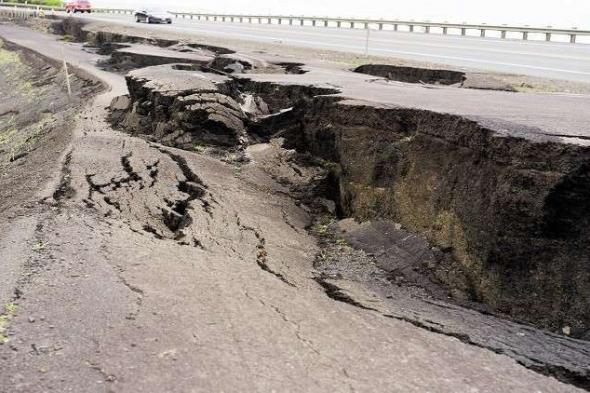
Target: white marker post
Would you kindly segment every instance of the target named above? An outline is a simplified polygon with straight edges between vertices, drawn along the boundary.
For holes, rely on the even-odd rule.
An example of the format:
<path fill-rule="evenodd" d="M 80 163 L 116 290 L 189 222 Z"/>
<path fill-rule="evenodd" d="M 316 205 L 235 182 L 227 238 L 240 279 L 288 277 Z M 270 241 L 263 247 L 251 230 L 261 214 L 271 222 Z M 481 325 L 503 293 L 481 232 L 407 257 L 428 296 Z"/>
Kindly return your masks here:
<path fill-rule="evenodd" d="M 366 38 L 365 47 L 365 51 L 364 53 L 365 57 L 368 57 L 369 53 L 369 46 L 370 32 L 370 28 L 371 27 L 367 26 L 366 31 Z"/>
<path fill-rule="evenodd" d="M 68 95 L 68 96 L 71 101 L 71 86 L 70 81 L 67 64 L 65 57 L 65 54 L 63 48 L 63 43 L 61 47 L 60 45 L 63 61 L 63 63 L 66 80 Z"/>

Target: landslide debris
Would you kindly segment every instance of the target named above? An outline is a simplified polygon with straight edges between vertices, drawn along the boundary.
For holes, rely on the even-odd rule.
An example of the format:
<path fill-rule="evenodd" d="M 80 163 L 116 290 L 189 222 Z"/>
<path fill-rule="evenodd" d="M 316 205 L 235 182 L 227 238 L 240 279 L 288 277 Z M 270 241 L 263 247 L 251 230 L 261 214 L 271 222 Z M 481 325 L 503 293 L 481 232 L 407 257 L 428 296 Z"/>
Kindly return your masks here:
<path fill-rule="evenodd" d="M 186 64 L 171 64 L 144 68 L 130 72 L 126 77 L 130 96 L 115 98 L 111 105 L 112 112 L 111 121 L 119 127 L 128 131 L 135 135 L 141 135 L 152 141 L 188 150 L 198 150 L 202 145 L 211 144 L 228 147 L 242 148 L 258 134 L 268 134 L 270 128 L 275 125 L 275 118 L 296 105 L 297 101 L 309 99 L 315 95 L 335 93 L 335 90 L 293 85 L 293 86 L 268 83 L 258 83 L 222 74 L 208 67 Z M 247 129 L 257 129 L 253 132 L 248 134 Z"/>

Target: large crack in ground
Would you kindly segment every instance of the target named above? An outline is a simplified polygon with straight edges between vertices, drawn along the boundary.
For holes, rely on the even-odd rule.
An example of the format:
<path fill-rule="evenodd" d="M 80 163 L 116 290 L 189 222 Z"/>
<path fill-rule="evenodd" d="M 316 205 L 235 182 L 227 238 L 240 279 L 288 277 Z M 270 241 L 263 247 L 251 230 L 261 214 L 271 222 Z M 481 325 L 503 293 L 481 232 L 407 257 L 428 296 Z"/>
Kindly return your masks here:
<path fill-rule="evenodd" d="M 255 82 L 233 77 L 217 86 L 216 90 L 192 89 L 171 96 L 152 91 L 147 78 L 135 80 L 127 105 L 123 105 L 118 116 L 136 114 L 126 126 L 148 140 L 199 151 L 202 142 L 222 141 L 225 149 L 235 153 L 254 141 L 268 141 L 270 136 L 281 136 L 302 155 L 310 154 L 318 158 L 332 178 L 321 195 L 333 200 L 344 217 L 355 217 L 361 220 L 380 218 L 403 221 L 406 228 L 425 235 L 430 243 L 452 256 L 455 264 L 464 257 L 476 262 L 477 270 L 466 273 L 471 299 L 486 301 L 496 308 L 490 296 L 505 296 L 513 282 L 491 282 L 499 292 L 485 293 L 489 288 L 474 288 L 474 276 L 486 274 L 485 268 L 506 268 L 510 274 L 522 280 L 519 294 L 530 292 L 529 282 L 499 260 L 501 256 L 513 254 L 496 243 L 488 244 L 492 251 L 491 256 L 474 253 L 469 248 L 461 247 L 463 243 L 476 244 L 478 238 L 468 238 L 477 229 L 486 236 L 516 216 L 519 227 L 511 235 L 510 247 L 517 248 L 533 236 L 542 242 L 546 240 L 535 216 L 526 214 L 526 209 L 542 200 L 541 196 L 553 190 L 556 183 L 566 184 L 564 192 L 575 195 L 574 200 L 583 199 L 586 190 L 555 179 L 572 178 L 573 170 L 587 159 L 587 150 L 572 147 L 562 148 L 550 140 L 545 146 L 509 137 L 501 141 L 490 138 L 495 133 L 467 119 L 422 111 L 402 109 L 376 109 L 366 105 L 344 105 L 341 98 L 315 96 L 335 93 L 336 90 Z M 195 223 L 190 211 L 198 200 L 206 215 L 213 216 L 212 195 L 207 195 L 207 187 L 190 167 L 185 157 L 164 147 L 157 147 L 158 151 L 175 163 L 180 174 L 175 191 L 181 194 L 171 198 L 161 196 L 160 217 L 151 216 L 142 229 L 159 239 L 176 241 L 182 245 L 202 246 L 199 240 L 187 241 L 185 230 Z M 437 327 L 445 324 L 384 312 L 357 299 L 320 272 L 315 279 L 330 298 L 438 333 L 455 337 L 466 343 L 509 355 L 528 368 L 573 384 L 588 389 L 588 369 L 563 366 L 551 360 L 528 358 L 516 349 L 512 353 L 473 339 L 470 334 Z M 139 168 L 130 151 L 120 157 L 122 174 L 102 183 L 95 181 L 96 174 L 86 174 L 89 206 L 101 200 L 119 214 L 135 214 L 126 212 L 125 199 L 137 191 L 147 192 L 157 184 L 162 162 L 161 158 Z M 472 205 L 463 203 L 467 198 L 458 191 L 474 188 L 473 183 L 465 183 L 459 173 L 480 183 L 485 175 L 508 187 L 518 188 L 518 201 L 526 205 L 522 212 L 509 208 L 514 200 L 505 194 L 496 194 L 506 214 L 496 212 L 502 219 L 494 229 L 480 224 L 488 218 L 472 220 L 472 215 L 481 214 L 485 200 Z M 237 225 L 243 231 L 252 232 L 256 238 L 256 263 L 258 267 L 290 286 L 295 287 L 284 274 L 275 271 L 269 266 L 266 240 L 261 231 L 243 224 L 237 217 Z M 585 249 L 577 238 L 543 244 L 550 252 L 541 254 L 549 263 L 555 255 L 575 243 L 576 250 L 567 257 L 577 262 Z M 583 336 L 588 323 L 561 315 L 550 315 L 549 321 L 533 321 L 556 330 L 565 323 L 573 325 L 576 335 Z M 511 309 L 515 294 L 509 294 L 498 309 L 526 320 L 536 310 L 526 311 L 526 304 L 515 311 Z M 207 116 L 196 115 L 184 105 L 174 105 L 175 99 L 190 97 L 190 105 L 197 105 Z M 432 216 L 421 217 L 411 208 L 412 204 L 439 210 Z M 67 169 L 63 176 L 65 188 L 60 185 L 54 194 L 59 201 L 68 194 Z M 158 123 L 167 124 L 175 120 L 183 132 L 170 137 L 176 130 L 157 128 Z M 564 343 L 584 353 L 587 344 L 562 339 Z M 244 94 L 252 97 L 253 109 L 246 110 Z M 424 195 L 424 189 L 441 189 L 438 195 Z M 564 259 L 557 260 L 561 269 L 572 267 Z M 442 178 L 439 184 L 425 183 L 423 179 Z M 536 211 L 546 223 L 548 211 Z M 536 161 L 533 156 L 548 157 L 547 163 Z M 526 248 L 527 258 L 538 249 Z M 223 139 L 210 139 L 211 130 Z M 199 133 L 207 133 L 208 139 L 198 139 Z M 564 294 L 548 293 L 556 299 Z M 438 275 L 439 285 L 445 278 Z M 463 228 L 474 224 L 474 230 Z M 446 151 L 444 158 L 437 150 Z M 398 199 L 388 199 L 388 193 Z M 575 283 L 583 288 L 587 283 Z M 445 200 L 444 193 L 452 196 Z"/>
<path fill-rule="evenodd" d="M 313 278 L 324 290 L 327 296 L 336 301 L 348 304 L 361 309 L 378 313 L 384 317 L 393 319 L 408 323 L 431 332 L 458 339 L 461 342 L 488 350 L 501 355 L 507 355 L 513 357 L 518 363 L 527 368 L 547 376 L 551 376 L 568 383 L 586 390 L 590 390 L 590 382 L 588 376 L 588 370 L 583 368 L 575 370 L 567 366 L 562 366 L 548 363 L 543 359 L 539 357 L 527 357 L 520 353 L 511 353 L 497 347 L 473 340 L 468 334 L 459 333 L 443 329 L 445 327 L 432 321 L 423 322 L 414 318 L 386 313 L 356 300 L 345 290 L 329 280 L 326 276 L 320 275 Z"/>
<path fill-rule="evenodd" d="M 343 105 L 340 98 L 320 96 L 334 91 L 312 89 L 307 91 L 300 86 L 282 86 L 271 83 L 246 82 L 232 78 L 219 82 L 217 94 L 228 94 L 224 100 L 235 100 L 238 104 L 245 93 L 258 98 L 257 109 L 266 106 L 271 116 L 241 114 L 243 123 L 247 128 L 246 136 L 255 138 L 237 142 L 238 147 L 279 135 L 285 139 L 286 146 L 297 148 L 301 155 L 311 154 L 322 159 L 329 179 L 321 192 L 330 199 L 336 199 L 337 210 L 345 216 L 352 216 L 362 219 L 381 217 L 400 220 L 412 230 L 420 232 L 426 229 L 415 225 L 412 211 L 396 211 L 379 201 L 377 191 L 384 189 L 403 198 L 413 198 L 416 203 L 432 203 L 410 195 L 422 186 L 421 180 L 408 169 L 419 156 L 428 150 L 432 162 L 436 162 L 441 153 L 433 154 L 431 145 L 451 144 L 477 155 L 481 149 L 468 139 L 488 138 L 495 133 L 464 119 L 427 112 L 403 109 L 373 109 L 364 105 L 356 106 Z M 487 295 L 474 285 L 477 281 L 474 277 L 486 271 L 468 271 L 457 263 L 458 256 L 466 251 L 453 242 L 460 240 L 451 238 L 442 242 L 436 231 L 447 237 L 448 225 L 458 226 L 453 222 L 438 224 L 442 220 L 457 220 L 455 207 L 449 206 L 442 210 L 442 215 L 432 217 L 432 222 L 439 226 L 427 240 L 443 250 L 444 264 L 422 269 L 424 274 L 432 276 L 438 285 L 446 285 L 471 301 L 485 301 Z M 587 386 L 588 372 L 583 368 L 552 364 L 552 360 L 527 357 L 517 347 L 513 352 L 507 351 L 500 345 L 472 339 L 469 333 L 438 328 L 435 320 L 425 324 L 420 319 L 382 312 L 385 316 L 405 321 L 434 332 L 459 338 L 464 342 L 514 357 L 526 367 L 580 386 Z M 129 75 L 131 95 L 127 113 L 137 113 L 131 108 L 134 102 L 151 103 L 147 112 L 139 115 L 153 120 L 166 122 L 178 115 L 171 111 L 162 119 L 157 104 L 167 96 L 150 91 L 148 74 L 142 73 L 141 80 Z M 443 174 L 442 190 L 454 196 L 458 190 L 456 173 L 463 171 L 474 178 L 480 179 L 462 158 L 456 164 L 446 155 L 440 164 L 447 172 Z M 275 272 L 268 265 L 264 237 L 253 228 L 241 227 L 254 232 L 259 242 L 256 262 L 259 267 L 289 285 L 293 285 L 283 274 Z M 317 281 L 330 297 L 363 308 L 372 309 L 348 295 L 336 286 L 321 278 L 321 273 Z M 501 157 L 496 155 L 487 168 L 478 169 L 493 176 L 497 163 L 513 165 L 515 158 L 505 154 Z M 522 145 L 527 144 L 538 150 L 542 145 L 509 138 L 506 145 L 518 155 Z M 407 190 L 400 190 L 392 178 L 407 179 Z M 197 120 L 191 127 L 198 132 L 208 127 L 208 123 Z M 440 176 L 433 167 L 425 167 L 426 172 L 418 176 Z M 570 154 L 566 148 L 557 153 L 560 161 Z M 533 162 L 527 164 L 539 171 L 545 170 L 540 163 Z M 139 134 L 151 134 L 150 128 L 141 128 Z M 190 96 L 199 96 L 199 90 L 190 89 Z M 472 206 L 464 206 L 465 211 L 473 211 Z M 527 314 L 519 314 L 519 318 L 526 319 Z M 529 231 L 524 235 L 524 239 L 531 235 Z M 442 272 L 450 267 L 451 273 Z M 182 91 L 177 96 L 186 97 Z M 493 143 L 488 149 L 495 149 Z"/>
<path fill-rule="evenodd" d="M 236 215 L 236 224 L 240 229 L 241 231 L 245 231 L 253 233 L 258 242 L 256 246 L 256 264 L 264 271 L 272 275 L 284 283 L 292 287 L 296 287 L 296 285 L 292 283 L 282 274 L 273 270 L 268 264 L 268 253 L 266 249 L 266 240 L 261 232 L 257 229 L 253 227 L 244 224 L 238 215 Z"/>

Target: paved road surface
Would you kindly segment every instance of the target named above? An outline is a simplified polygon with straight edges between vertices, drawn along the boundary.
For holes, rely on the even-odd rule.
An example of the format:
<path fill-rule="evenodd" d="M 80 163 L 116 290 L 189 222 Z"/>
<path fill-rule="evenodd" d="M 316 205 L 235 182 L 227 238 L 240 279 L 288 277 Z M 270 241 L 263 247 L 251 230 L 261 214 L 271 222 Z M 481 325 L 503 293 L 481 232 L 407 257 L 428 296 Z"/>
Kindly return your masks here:
<path fill-rule="evenodd" d="M 584 44 L 555 43 L 509 40 L 505 41 L 489 38 L 446 36 L 440 35 L 371 30 L 370 35 L 370 44 L 369 51 L 371 55 L 395 57 L 414 60 L 440 63 L 473 68 L 590 83 L 590 45 Z M 305 47 L 343 51 L 362 54 L 365 50 L 366 34 L 362 29 L 344 29 L 312 27 L 203 22 L 192 20 L 177 19 L 170 25 L 152 25 L 153 30 L 172 30 L 185 33 L 190 32 L 197 34 L 236 39 L 243 39 L 264 42 L 281 42 L 285 44 Z M 136 24 L 130 15 L 83 15 L 84 18 L 130 24 Z"/>

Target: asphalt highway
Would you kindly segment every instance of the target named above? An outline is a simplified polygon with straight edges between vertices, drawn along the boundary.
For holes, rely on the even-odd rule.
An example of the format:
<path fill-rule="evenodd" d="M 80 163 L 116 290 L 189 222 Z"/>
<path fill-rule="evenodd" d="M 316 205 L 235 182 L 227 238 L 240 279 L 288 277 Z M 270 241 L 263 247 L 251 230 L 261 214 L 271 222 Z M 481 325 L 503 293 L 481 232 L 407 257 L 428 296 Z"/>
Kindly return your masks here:
<path fill-rule="evenodd" d="M 510 73 L 590 83 L 590 45 L 581 43 L 573 45 L 568 43 L 512 40 L 502 40 L 493 38 L 467 37 L 458 36 L 370 30 L 368 52 L 371 55 L 393 57 L 444 64 L 467 68 Z M 361 54 L 365 53 L 367 34 L 364 29 L 328 28 L 318 27 L 217 22 L 209 22 L 178 18 L 174 20 L 172 25 L 150 25 L 153 30 L 170 30 L 202 36 L 212 36 L 233 39 L 280 43 L 293 46 L 342 51 Z M 135 21 L 131 15 L 94 14 L 81 16 L 89 19 L 125 24 L 135 25 Z"/>

